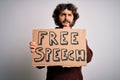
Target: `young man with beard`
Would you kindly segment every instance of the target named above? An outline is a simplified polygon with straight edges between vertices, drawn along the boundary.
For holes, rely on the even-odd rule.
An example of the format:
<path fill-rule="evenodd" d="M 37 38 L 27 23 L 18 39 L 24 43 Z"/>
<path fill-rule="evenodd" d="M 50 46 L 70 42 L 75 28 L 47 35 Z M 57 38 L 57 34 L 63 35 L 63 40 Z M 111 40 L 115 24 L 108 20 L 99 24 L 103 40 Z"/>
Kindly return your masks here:
<path fill-rule="evenodd" d="M 52 16 L 54 20 L 56 25 L 57 25 L 59 26 L 55 28 L 58 29 L 62 29 L 64 28 L 69 29 L 73 27 L 76 21 L 79 17 L 79 13 L 78 15 L 76 6 L 70 3 L 66 4 L 58 4 L 55 9 Z M 82 67 L 81 66 L 79 67 L 70 67 L 54 66 L 48 66 L 47 69 L 47 79 L 45 80 L 83 80 L 83 78 L 81 70 Z M 87 58 L 87 62 L 90 62 L 92 58 L 93 52 L 92 54 L 92 50 L 88 47 L 87 40 L 86 42 Z M 34 42 L 30 42 L 30 49 L 31 51 L 35 51 L 36 45 L 36 43 Z M 38 66 L 36 67 L 40 69 L 43 68 L 45 67 Z"/>

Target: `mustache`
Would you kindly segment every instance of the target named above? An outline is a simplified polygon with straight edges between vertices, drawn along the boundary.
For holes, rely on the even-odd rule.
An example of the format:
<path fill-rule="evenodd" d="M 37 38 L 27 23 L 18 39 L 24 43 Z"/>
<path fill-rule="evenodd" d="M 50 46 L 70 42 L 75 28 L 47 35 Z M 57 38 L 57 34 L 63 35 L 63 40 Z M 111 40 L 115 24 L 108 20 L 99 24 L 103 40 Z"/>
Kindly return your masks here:
<path fill-rule="evenodd" d="M 64 23 L 66 22 L 70 23 L 70 20 L 69 22 L 66 18 L 63 22 Z"/>

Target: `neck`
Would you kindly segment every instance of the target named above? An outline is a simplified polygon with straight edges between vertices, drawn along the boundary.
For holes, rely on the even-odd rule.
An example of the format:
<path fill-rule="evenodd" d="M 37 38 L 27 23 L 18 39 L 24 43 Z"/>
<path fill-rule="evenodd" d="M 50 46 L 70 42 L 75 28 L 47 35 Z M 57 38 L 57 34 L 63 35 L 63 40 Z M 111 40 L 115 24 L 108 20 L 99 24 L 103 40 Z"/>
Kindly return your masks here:
<path fill-rule="evenodd" d="M 69 29 L 72 28 L 68 25 L 64 25 L 63 28 L 65 29 Z"/>

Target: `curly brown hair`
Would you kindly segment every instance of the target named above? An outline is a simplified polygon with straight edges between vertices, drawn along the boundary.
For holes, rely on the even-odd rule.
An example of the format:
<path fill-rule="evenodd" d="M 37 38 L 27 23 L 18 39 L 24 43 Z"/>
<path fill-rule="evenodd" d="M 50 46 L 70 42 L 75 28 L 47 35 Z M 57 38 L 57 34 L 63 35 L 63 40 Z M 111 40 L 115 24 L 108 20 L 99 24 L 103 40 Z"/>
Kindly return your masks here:
<path fill-rule="evenodd" d="M 61 12 L 62 11 L 66 9 L 71 10 L 74 16 L 74 19 L 72 20 L 74 20 L 71 26 L 69 27 L 72 27 L 75 23 L 76 21 L 79 17 L 79 15 L 77 11 L 77 7 L 71 3 L 64 4 L 62 3 L 63 4 L 58 4 L 55 9 L 52 16 L 56 25 L 58 25 L 61 29 L 63 27 L 60 22 L 59 19 L 59 15 Z"/>

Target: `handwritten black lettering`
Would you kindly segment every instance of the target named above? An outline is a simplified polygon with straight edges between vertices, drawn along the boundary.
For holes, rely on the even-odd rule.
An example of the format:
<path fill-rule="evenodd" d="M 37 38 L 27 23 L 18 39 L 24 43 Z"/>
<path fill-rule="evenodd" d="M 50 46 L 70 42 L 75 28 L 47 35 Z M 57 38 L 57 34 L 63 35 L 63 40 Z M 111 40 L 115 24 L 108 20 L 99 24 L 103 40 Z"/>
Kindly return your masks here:
<path fill-rule="evenodd" d="M 54 45 L 52 44 L 58 45 L 58 43 L 56 39 L 57 36 L 55 32 L 51 31 L 49 33 L 49 45 L 52 46 Z"/>
<path fill-rule="evenodd" d="M 68 60 L 67 49 L 61 49 L 61 60 L 64 61 Z"/>
<path fill-rule="evenodd" d="M 57 62 L 61 61 L 60 60 L 59 54 L 60 50 L 59 48 L 55 48 L 54 50 L 53 48 L 53 61 Z"/>
<path fill-rule="evenodd" d="M 69 60 L 74 61 L 74 56 L 71 56 L 75 53 L 73 52 L 75 51 L 71 50 L 68 52 L 69 56 Z"/>
<path fill-rule="evenodd" d="M 61 45 L 68 45 L 68 41 L 67 41 L 65 36 L 69 35 L 68 34 L 68 32 L 67 31 L 64 31 L 60 32 L 60 41 Z"/>
<path fill-rule="evenodd" d="M 77 40 L 76 36 L 78 36 L 78 33 L 76 32 L 72 32 L 71 35 L 71 44 L 76 45 L 78 45 L 79 44 Z"/>
<path fill-rule="evenodd" d="M 46 48 L 45 51 L 45 56 L 46 62 L 50 62 L 50 55 L 52 52 L 53 51 L 49 48 Z"/>
<path fill-rule="evenodd" d="M 38 34 L 38 45 L 42 45 L 42 40 L 43 40 L 45 35 L 47 35 L 47 32 L 45 31 L 39 31 Z"/>
<path fill-rule="evenodd" d="M 75 57 L 76 55 L 76 61 L 85 61 L 85 50 L 81 49 L 81 50 L 76 49 L 75 52 L 76 52 Z"/>
<path fill-rule="evenodd" d="M 38 58 L 34 58 L 34 62 L 40 62 L 44 60 L 44 52 L 42 52 L 43 48 L 41 47 L 39 47 L 35 49 L 36 54 L 40 57 Z"/>

